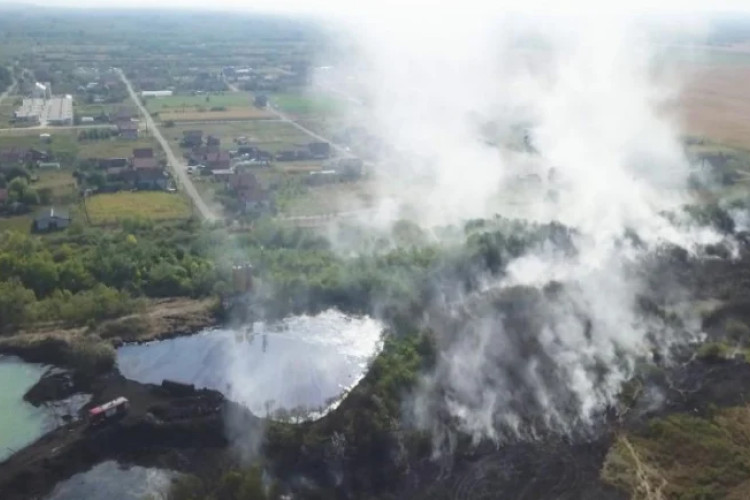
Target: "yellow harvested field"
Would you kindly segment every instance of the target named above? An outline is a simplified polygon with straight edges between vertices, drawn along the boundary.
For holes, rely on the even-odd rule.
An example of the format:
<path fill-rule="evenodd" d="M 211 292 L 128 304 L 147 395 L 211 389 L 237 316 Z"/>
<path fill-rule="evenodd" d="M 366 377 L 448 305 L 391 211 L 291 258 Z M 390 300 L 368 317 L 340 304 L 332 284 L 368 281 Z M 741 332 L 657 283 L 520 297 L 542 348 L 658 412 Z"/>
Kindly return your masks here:
<path fill-rule="evenodd" d="M 136 192 L 123 191 L 115 193 L 93 195 L 86 200 L 86 208 L 92 224 L 112 223 L 122 219 L 135 218 L 142 218 L 156 220 L 180 219 L 190 217 L 191 209 L 189 202 L 181 195 L 177 193 L 170 193 L 159 191 L 140 191 Z"/>
<path fill-rule="evenodd" d="M 740 65 L 693 66 L 685 79 L 683 90 L 680 96 L 679 104 L 684 132 L 694 136 L 707 137 L 716 142 L 745 149 L 750 149 L 750 85 L 750 66 Z"/>
<path fill-rule="evenodd" d="M 163 112 L 158 115 L 162 122 L 171 121 L 177 122 L 184 121 L 220 121 L 264 119 L 273 118 L 273 114 L 266 110 L 252 107 L 237 107 L 229 108 L 224 111 L 200 111 L 192 110 L 181 112 Z"/>

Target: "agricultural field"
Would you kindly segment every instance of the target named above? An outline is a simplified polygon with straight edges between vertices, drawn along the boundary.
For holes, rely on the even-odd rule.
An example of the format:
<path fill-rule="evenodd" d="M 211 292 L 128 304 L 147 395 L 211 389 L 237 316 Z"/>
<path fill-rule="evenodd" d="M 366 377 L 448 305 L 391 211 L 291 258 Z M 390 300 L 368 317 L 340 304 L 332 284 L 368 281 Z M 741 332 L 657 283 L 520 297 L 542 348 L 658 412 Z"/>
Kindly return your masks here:
<path fill-rule="evenodd" d="M 311 216 L 326 215 L 338 212 L 359 210 L 367 208 L 373 203 L 373 195 L 369 192 L 370 186 L 365 182 L 358 182 L 354 183 L 335 183 L 324 185 L 307 187 L 282 198 L 278 204 L 279 210 L 286 216 Z"/>
<path fill-rule="evenodd" d="M 243 92 L 223 92 L 210 94 L 192 95 L 178 95 L 160 98 L 146 98 L 146 106 L 150 113 L 154 113 L 162 121 L 211 121 L 234 120 L 248 120 L 261 119 L 273 117 L 272 113 L 266 110 L 257 108 L 253 106 L 251 94 Z"/>
<path fill-rule="evenodd" d="M 135 141 L 120 139 L 115 137 L 98 140 L 78 140 L 79 130 L 73 129 L 51 129 L 18 130 L 6 131 L 0 134 L 0 149 L 15 147 L 24 148 L 36 148 L 42 150 L 48 150 L 59 159 L 64 166 L 69 166 L 75 158 L 130 157 L 134 148 L 141 148 L 152 147 L 156 152 L 160 151 L 157 142 L 150 137 L 142 137 Z M 39 136 L 42 132 L 51 134 L 51 142 L 47 143 L 41 140 Z"/>
<path fill-rule="evenodd" d="M 684 84 L 678 101 L 679 117 L 685 133 L 694 136 L 706 137 L 715 142 L 742 149 L 750 150 L 750 124 L 747 119 L 750 113 L 750 88 L 747 84 L 750 74 L 750 47 L 726 53 L 732 56 L 730 64 L 721 55 L 711 52 L 709 57 L 700 63 L 682 65 Z"/>
<path fill-rule="evenodd" d="M 188 108 L 184 111 L 180 110 L 160 113 L 159 117 L 162 121 L 185 122 L 212 121 L 252 120 L 257 120 L 271 118 L 275 116 L 269 111 L 253 107 L 230 107 L 223 110 L 219 110 L 213 111 L 209 109 L 195 108 Z"/>
<path fill-rule="evenodd" d="M 16 107 L 14 103 L 15 99 L 15 96 L 9 96 L 0 103 L 0 128 L 9 128 L 13 126 L 11 122 Z"/>
<path fill-rule="evenodd" d="M 97 140 L 90 140 L 78 141 L 78 155 L 80 159 L 92 158 L 115 157 L 131 157 L 133 149 L 140 148 L 153 148 L 157 156 L 160 151 L 158 143 L 150 137 L 142 137 L 137 140 L 126 140 L 117 138 L 113 138 Z"/>
<path fill-rule="evenodd" d="M 240 137 L 246 137 L 249 143 L 267 151 L 275 152 L 287 149 L 292 149 L 306 145 L 312 140 L 309 136 L 288 123 L 280 121 L 263 120 L 259 121 L 196 124 L 179 124 L 173 127 L 162 129 L 164 136 L 177 152 L 184 131 L 199 129 L 203 131 L 205 136 L 212 135 L 220 139 L 222 149 L 229 150 L 237 147 L 233 139 Z"/>
<path fill-rule="evenodd" d="M 273 94 L 270 99 L 273 105 L 283 112 L 293 115 L 306 117 L 315 116 L 333 116 L 341 114 L 345 111 L 347 103 L 344 99 L 325 94 L 296 92 Z"/>
<path fill-rule="evenodd" d="M 187 199 L 180 194 L 157 191 L 121 191 L 116 193 L 95 195 L 88 198 L 85 204 L 89 219 L 92 224 L 105 224 L 114 223 L 121 219 L 136 218 L 155 220 L 187 219 L 191 214 L 191 207 Z"/>
<path fill-rule="evenodd" d="M 89 104 L 76 102 L 74 104 L 74 113 L 79 116 L 91 116 L 93 117 L 105 114 L 109 115 L 115 112 L 122 107 L 128 107 L 135 110 L 135 106 L 128 100 L 118 103 Z"/>
<path fill-rule="evenodd" d="M 183 111 L 187 111 L 191 109 L 205 108 L 207 110 L 213 107 L 252 107 L 253 99 L 249 93 L 241 92 L 226 92 L 197 95 L 176 95 L 164 97 L 147 97 L 145 100 L 146 107 L 150 113 L 155 113 Z"/>
<path fill-rule="evenodd" d="M 34 148 L 42 150 L 49 151 L 58 158 L 61 163 L 66 166 L 72 162 L 78 153 L 77 135 L 74 130 L 36 129 L 31 130 L 25 129 L 17 129 L 19 130 L 5 131 L 0 134 L 0 149 L 16 147 L 21 148 Z M 51 134 L 51 142 L 46 142 L 39 137 L 41 133 L 47 133 Z"/>

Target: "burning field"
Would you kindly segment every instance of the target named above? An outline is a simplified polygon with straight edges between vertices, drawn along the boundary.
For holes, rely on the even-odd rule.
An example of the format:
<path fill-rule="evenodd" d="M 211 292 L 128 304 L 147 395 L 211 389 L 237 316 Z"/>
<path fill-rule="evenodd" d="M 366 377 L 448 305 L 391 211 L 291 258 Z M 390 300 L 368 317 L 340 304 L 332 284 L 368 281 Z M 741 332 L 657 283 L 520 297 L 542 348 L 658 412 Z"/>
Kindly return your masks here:
<path fill-rule="evenodd" d="M 255 318 L 283 317 L 280 330 L 259 329 L 260 343 L 249 327 L 160 344 L 121 347 L 120 364 L 127 381 L 117 372 L 95 389 L 98 401 L 129 390 L 137 410 L 111 430 L 84 436 L 56 435 L 66 446 L 37 445 L 12 461 L 0 484 L 22 484 L 25 464 L 34 462 L 32 477 L 42 477 L 44 449 L 63 449 L 81 467 L 96 459 L 127 458 L 136 463 L 158 460 L 202 478 L 181 490 L 207 497 L 237 486 L 237 476 L 258 485 L 259 466 L 271 484 L 261 494 L 300 498 L 507 499 L 746 498 L 750 481 L 747 397 L 750 386 L 750 205 L 741 182 L 742 158 L 693 149 L 678 121 L 662 112 L 679 93 L 654 57 L 664 33 L 624 17 L 548 19 L 490 15 L 486 12 L 436 13 L 416 29 L 409 17 L 385 10 L 383 16 L 343 21 L 337 36 L 339 67 L 327 71 L 327 84 L 361 93 L 372 132 L 385 144 L 370 175 L 372 206 L 314 236 L 301 230 L 273 232 L 264 245 L 227 249 L 221 258 L 252 255 L 259 276 L 250 296 L 234 297 L 243 315 Z M 347 392 L 339 406 L 317 419 L 273 418 L 273 404 L 312 406 Z M 228 461 L 194 466 L 189 461 L 208 448 Z M 712 130 L 729 143 L 742 133 L 722 134 L 711 123 L 728 121 L 718 115 L 692 131 Z M 217 390 L 196 390 L 161 382 L 180 376 Z M 74 472 L 61 455 L 51 461 L 60 478 Z M 249 475 L 226 475 L 226 462 Z M 186 356 L 170 351 L 176 345 L 188 346 Z M 260 221 L 253 232 L 272 231 Z"/>

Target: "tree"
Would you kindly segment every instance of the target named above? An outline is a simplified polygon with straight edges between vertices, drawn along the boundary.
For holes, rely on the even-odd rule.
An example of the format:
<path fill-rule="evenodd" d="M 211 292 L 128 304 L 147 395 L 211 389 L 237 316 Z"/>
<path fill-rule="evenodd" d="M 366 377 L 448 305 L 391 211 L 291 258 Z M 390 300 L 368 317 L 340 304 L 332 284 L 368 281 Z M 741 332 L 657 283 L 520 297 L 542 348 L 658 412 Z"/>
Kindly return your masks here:
<path fill-rule="evenodd" d="M 101 189 L 106 183 L 106 179 L 103 173 L 99 171 L 91 172 L 87 177 L 87 182 L 98 189 Z"/>
<path fill-rule="evenodd" d="M 28 186 L 27 189 L 23 193 L 20 199 L 21 202 L 28 205 L 38 205 L 40 201 L 39 195 L 36 190 Z"/>
<path fill-rule="evenodd" d="M 35 302 L 36 298 L 32 290 L 26 289 L 17 279 L 9 281 L 4 281 L 0 282 L 0 330 L 7 330 L 12 327 L 17 327 L 26 323 L 30 318 L 30 313 L 29 306 Z"/>

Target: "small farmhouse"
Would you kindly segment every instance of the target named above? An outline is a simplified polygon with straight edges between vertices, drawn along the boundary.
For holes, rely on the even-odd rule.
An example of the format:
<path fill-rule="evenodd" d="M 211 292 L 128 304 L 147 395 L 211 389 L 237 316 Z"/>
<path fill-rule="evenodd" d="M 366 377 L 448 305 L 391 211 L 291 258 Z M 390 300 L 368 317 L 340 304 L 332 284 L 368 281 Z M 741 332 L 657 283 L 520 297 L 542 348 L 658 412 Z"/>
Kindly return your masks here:
<path fill-rule="evenodd" d="M 46 232 L 65 229 L 70 225 L 71 219 L 68 213 L 51 207 L 38 214 L 34 220 L 34 230 L 40 232 Z"/>

